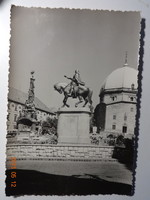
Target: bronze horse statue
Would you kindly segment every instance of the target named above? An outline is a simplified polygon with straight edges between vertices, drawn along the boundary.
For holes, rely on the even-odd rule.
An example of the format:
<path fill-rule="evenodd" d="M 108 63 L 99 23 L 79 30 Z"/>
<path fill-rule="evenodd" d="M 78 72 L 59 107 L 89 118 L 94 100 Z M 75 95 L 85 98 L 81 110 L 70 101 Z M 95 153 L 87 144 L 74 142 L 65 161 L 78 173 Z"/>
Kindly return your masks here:
<path fill-rule="evenodd" d="M 76 108 L 78 105 L 78 104 L 82 103 L 84 99 L 85 102 L 83 106 L 84 108 L 88 102 L 89 103 L 91 108 L 92 106 L 92 96 L 93 92 L 90 88 L 83 86 L 77 86 L 76 94 L 74 96 L 73 92 L 74 92 L 73 90 L 71 94 L 70 95 L 70 91 L 73 86 L 72 87 L 72 82 L 68 84 L 66 83 L 57 83 L 54 85 L 54 89 L 60 93 L 61 94 L 63 93 L 64 95 L 63 104 L 62 108 L 63 107 L 65 106 L 70 107 L 67 103 L 67 101 L 68 97 L 77 98 L 79 99 L 79 103 L 78 101 L 75 105 Z"/>

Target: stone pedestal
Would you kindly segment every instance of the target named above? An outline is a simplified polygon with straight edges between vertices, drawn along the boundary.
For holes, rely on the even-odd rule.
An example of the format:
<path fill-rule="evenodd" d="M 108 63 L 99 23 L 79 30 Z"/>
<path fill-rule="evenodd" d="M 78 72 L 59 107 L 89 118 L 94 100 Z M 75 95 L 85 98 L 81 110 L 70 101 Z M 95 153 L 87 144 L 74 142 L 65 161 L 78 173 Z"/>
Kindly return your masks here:
<path fill-rule="evenodd" d="M 90 124 L 90 112 L 89 108 L 61 108 L 58 112 L 58 125 L 57 129 L 58 137 L 58 143 L 61 144 L 90 144 L 89 132 Z"/>

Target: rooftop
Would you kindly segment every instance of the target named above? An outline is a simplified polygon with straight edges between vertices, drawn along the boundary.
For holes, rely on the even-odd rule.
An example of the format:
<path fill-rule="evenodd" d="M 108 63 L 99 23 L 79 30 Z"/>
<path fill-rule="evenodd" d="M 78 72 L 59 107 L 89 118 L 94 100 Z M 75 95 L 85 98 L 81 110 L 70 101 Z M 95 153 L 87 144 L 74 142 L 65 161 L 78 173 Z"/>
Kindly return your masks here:
<path fill-rule="evenodd" d="M 15 88 L 11 87 L 9 87 L 8 100 L 10 100 L 21 104 L 25 104 L 25 102 L 28 98 L 28 94 L 21 91 Z M 53 114 L 55 113 L 56 109 L 53 107 L 50 108 L 46 106 L 43 102 L 36 97 L 35 98 L 35 102 L 34 100 L 35 106 L 36 108 L 43 111 Z"/>
<path fill-rule="evenodd" d="M 127 65 L 124 65 L 124 66 L 115 70 L 107 77 L 103 83 L 102 88 L 101 86 L 101 91 L 104 90 L 110 90 L 122 88 L 131 89 L 133 86 L 136 91 L 138 86 L 137 82 L 137 78 L 138 72 L 136 69 L 132 68 Z"/>

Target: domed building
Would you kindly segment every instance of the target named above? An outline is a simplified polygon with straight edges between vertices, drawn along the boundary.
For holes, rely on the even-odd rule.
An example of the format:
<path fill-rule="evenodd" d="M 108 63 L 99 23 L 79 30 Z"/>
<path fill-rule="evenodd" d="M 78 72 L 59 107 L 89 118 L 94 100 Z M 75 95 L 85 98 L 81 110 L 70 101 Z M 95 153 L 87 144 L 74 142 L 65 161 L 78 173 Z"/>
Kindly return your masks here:
<path fill-rule="evenodd" d="M 135 122 L 136 109 L 137 97 L 137 78 L 138 72 L 136 69 L 129 67 L 127 63 L 127 58 L 124 65 L 124 66 L 113 71 L 106 79 L 102 85 L 99 96 L 100 98 L 100 104 L 97 105 L 94 112 L 94 116 L 98 130 L 98 133 L 100 130 L 109 134 L 112 133 L 117 135 L 120 134 L 126 135 L 127 134 L 134 134 Z"/>

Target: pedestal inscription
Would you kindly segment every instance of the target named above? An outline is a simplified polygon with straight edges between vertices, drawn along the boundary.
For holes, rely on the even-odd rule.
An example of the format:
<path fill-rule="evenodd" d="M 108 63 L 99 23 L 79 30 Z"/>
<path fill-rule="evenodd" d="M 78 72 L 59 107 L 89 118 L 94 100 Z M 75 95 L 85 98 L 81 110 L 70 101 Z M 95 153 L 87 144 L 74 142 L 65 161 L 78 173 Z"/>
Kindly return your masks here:
<path fill-rule="evenodd" d="M 90 112 L 89 108 L 61 108 L 58 112 L 58 126 L 57 130 L 58 134 L 58 143 L 71 144 L 90 144 L 89 134 L 90 120 Z"/>

